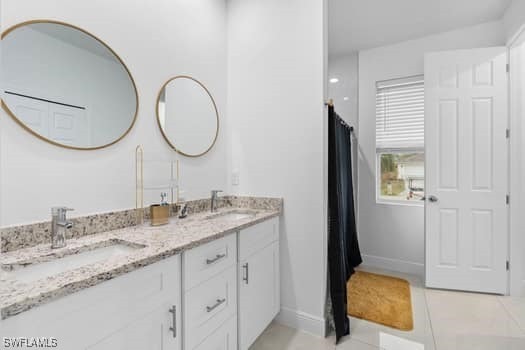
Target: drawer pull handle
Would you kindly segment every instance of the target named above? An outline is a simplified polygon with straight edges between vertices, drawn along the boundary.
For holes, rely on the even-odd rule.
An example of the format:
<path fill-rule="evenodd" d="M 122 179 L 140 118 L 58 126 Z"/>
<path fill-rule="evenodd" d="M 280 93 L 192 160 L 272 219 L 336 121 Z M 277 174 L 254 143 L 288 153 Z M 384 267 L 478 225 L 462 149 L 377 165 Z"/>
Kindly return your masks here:
<path fill-rule="evenodd" d="M 247 283 L 245 284 L 249 284 L 249 265 L 250 264 L 246 263 L 242 265 L 243 268 L 245 273 L 243 277 L 243 281 Z"/>
<path fill-rule="evenodd" d="M 212 311 L 225 302 L 227 302 L 226 301 L 225 297 L 224 299 L 217 299 L 215 304 L 212 306 L 207 306 L 206 309 L 208 313 Z"/>
<path fill-rule="evenodd" d="M 216 262 L 221 259 L 226 257 L 226 254 L 217 254 L 215 258 L 210 259 L 206 259 L 206 264 L 209 265 L 210 265 Z"/>
<path fill-rule="evenodd" d="M 172 322 L 173 326 L 168 329 L 173 333 L 173 338 L 176 338 L 177 336 L 176 324 L 177 320 L 176 311 L 176 305 L 173 305 L 173 307 L 169 309 L 169 311 L 172 315 Z"/>

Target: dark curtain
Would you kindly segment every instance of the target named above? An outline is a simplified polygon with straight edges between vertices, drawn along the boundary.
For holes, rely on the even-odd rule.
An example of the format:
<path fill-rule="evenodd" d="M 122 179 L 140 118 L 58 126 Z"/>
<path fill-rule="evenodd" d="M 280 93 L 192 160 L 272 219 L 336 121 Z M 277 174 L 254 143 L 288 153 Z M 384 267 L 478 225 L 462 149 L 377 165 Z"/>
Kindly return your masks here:
<path fill-rule="evenodd" d="M 354 267 L 358 266 L 362 261 L 357 239 L 357 233 L 355 219 L 352 174 L 352 168 L 351 131 L 349 126 L 338 116 L 333 107 L 329 105 L 328 130 L 329 134 L 328 141 L 329 162 L 328 167 L 328 236 L 328 254 L 330 294 L 336 334 L 336 343 L 341 337 L 349 334 L 349 321 L 347 315 L 347 281 L 354 272 Z"/>

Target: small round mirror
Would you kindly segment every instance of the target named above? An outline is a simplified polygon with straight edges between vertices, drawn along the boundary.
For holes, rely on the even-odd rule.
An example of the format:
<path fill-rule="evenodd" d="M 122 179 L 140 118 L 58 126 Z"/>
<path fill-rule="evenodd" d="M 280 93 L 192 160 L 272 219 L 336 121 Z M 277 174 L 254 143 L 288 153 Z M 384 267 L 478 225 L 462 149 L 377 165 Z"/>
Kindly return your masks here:
<path fill-rule="evenodd" d="M 3 108 L 25 129 L 37 137 L 55 145 L 73 149 L 86 150 L 97 149 L 109 146 L 122 139 L 132 128 L 136 119 L 138 107 L 138 96 L 135 84 L 128 69 L 123 62 L 110 47 L 87 31 L 66 23 L 46 20 L 37 20 L 19 24 L 5 31 L 2 36 L 3 89 L 0 93 Z"/>
<path fill-rule="evenodd" d="M 161 131 L 165 139 L 172 148 L 184 156 L 197 157 L 206 154 L 213 146 L 217 138 L 219 126 L 219 118 L 216 105 L 210 93 L 202 83 L 189 76 L 177 76 L 167 81 L 161 88 L 157 102 L 157 120 Z"/>

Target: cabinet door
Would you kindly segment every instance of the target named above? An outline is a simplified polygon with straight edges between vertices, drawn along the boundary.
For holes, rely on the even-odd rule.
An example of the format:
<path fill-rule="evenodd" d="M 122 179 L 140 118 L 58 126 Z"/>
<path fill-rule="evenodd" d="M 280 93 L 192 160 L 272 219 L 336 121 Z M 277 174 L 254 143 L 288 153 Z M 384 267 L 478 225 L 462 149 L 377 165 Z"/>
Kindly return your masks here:
<path fill-rule="evenodd" d="M 180 334 L 180 328 L 177 324 L 180 320 L 180 313 L 176 311 L 177 320 L 173 319 L 173 314 L 169 308 L 163 306 L 126 327 L 107 337 L 101 341 L 85 349 L 88 350 L 142 350 L 146 349 L 151 350 L 177 350 L 181 349 Z M 175 321 L 175 331 L 171 330 Z"/>
<path fill-rule="evenodd" d="M 156 310 L 163 310 L 157 314 L 163 316 L 166 324 L 172 320 L 168 310 L 175 304 L 177 308 L 178 334 L 180 336 L 181 275 L 180 255 L 177 255 L 164 260 L 91 287 L 63 297 L 4 320 L 0 322 L 0 336 L 15 337 L 55 337 L 58 341 L 57 350 L 86 349 L 110 339 L 115 334 L 131 327 L 141 328 L 135 324 L 146 318 L 152 318 Z M 137 337 L 142 337 L 147 331 L 137 332 Z M 156 332 L 150 341 L 154 344 L 154 337 L 159 337 Z"/>
<path fill-rule="evenodd" d="M 242 261 L 241 260 L 239 273 L 240 279 L 239 294 L 239 348 L 242 350 L 248 349 L 257 338 L 271 322 L 276 315 L 279 309 L 279 246 L 278 242 L 274 242 Z"/>

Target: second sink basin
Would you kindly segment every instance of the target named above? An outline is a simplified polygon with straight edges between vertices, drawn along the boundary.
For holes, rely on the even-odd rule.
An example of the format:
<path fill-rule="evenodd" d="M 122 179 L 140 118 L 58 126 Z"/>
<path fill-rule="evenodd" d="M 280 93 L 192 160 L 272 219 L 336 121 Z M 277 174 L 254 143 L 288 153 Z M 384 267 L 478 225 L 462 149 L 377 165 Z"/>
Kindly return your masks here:
<path fill-rule="evenodd" d="M 114 257 L 125 255 L 144 247 L 142 246 L 120 241 L 106 241 L 99 245 L 90 247 L 86 247 L 84 251 L 71 253 L 61 257 L 57 257 L 51 260 L 40 262 L 27 262 L 8 265 L 2 265 L 2 268 L 8 276 L 20 281 L 28 283 L 48 277 L 52 276 L 84 266 L 104 261 Z"/>
<path fill-rule="evenodd" d="M 252 218 L 256 216 L 256 212 L 248 210 L 233 210 L 231 211 L 221 212 L 213 214 L 210 215 L 205 218 L 210 219 L 220 219 L 230 221 L 236 221 L 248 218 Z"/>

